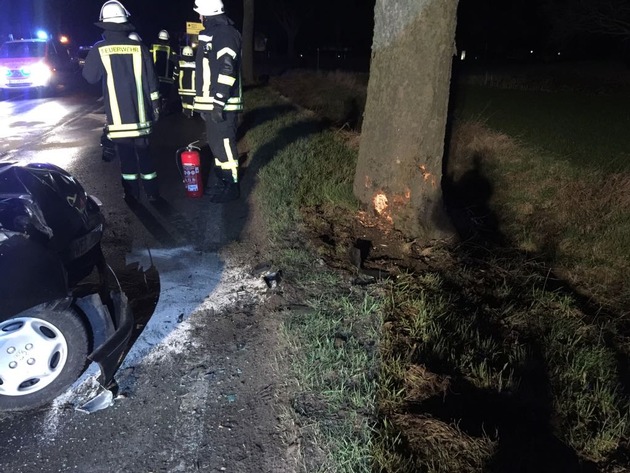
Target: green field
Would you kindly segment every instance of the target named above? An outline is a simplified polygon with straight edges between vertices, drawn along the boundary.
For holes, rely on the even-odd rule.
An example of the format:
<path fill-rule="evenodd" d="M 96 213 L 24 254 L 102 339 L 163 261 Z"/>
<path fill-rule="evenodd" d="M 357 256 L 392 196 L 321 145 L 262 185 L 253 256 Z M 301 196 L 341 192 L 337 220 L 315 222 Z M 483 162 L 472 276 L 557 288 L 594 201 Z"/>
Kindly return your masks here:
<path fill-rule="evenodd" d="M 534 149 L 541 148 L 554 157 L 565 159 L 575 166 L 609 172 L 630 171 L 630 150 L 628 144 L 630 133 L 630 94 L 613 93 L 609 95 L 572 92 L 552 92 L 500 89 L 477 86 L 459 87 L 454 98 L 458 117 L 465 120 L 481 120 L 493 129 L 507 134 Z"/>

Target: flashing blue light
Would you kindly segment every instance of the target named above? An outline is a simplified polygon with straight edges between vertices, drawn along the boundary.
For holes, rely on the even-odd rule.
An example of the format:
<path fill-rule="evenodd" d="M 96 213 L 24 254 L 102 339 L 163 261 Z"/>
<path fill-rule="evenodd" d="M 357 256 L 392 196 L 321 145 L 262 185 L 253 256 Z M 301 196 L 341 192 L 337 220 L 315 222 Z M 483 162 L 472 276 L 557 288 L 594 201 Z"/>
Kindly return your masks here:
<path fill-rule="evenodd" d="M 48 35 L 46 31 L 42 30 L 38 30 L 40 31 L 37 31 L 36 36 L 38 39 L 48 39 Z"/>

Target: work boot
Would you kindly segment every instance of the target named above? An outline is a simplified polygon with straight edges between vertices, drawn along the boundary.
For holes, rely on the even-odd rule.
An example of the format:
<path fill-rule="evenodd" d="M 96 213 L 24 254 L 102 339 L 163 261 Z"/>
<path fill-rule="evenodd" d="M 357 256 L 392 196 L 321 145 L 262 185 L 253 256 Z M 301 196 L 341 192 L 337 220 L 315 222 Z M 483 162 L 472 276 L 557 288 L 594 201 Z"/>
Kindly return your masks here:
<path fill-rule="evenodd" d="M 223 181 L 224 183 L 223 189 L 221 193 L 211 196 L 210 201 L 214 203 L 225 203 L 236 200 L 240 197 L 240 191 L 238 183 Z"/>

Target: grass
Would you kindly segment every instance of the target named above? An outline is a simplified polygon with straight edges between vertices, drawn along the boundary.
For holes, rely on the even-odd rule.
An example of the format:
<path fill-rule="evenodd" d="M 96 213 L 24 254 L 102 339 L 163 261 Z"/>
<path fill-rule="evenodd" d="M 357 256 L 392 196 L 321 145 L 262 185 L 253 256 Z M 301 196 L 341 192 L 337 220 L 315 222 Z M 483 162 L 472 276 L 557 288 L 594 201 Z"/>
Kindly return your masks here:
<path fill-rule="evenodd" d="M 448 172 L 451 179 L 461 187 L 459 200 L 475 213 L 494 218 L 494 231 L 510 241 L 510 245 L 520 250 L 543 258 L 570 284 L 594 297 L 602 304 L 623 311 L 630 297 L 630 279 L 628 223 L 630 216 L 630 172 L 609 173 L 605 170 L 595 170 L 590 167 L 576 167 L 574 162 L 543 151 L 537 151 L 503 133 L 488 129 L 487 124 L 477 121 L 460 123 L 452 138 Z M 469 195 L 472 187 L 488 190 L 484 195 Z M 574 147 L 581 149 L 583 142 L 577 142 Z M 595 163 L 601 162 L 601 156 L 595 156 Z"/>
<path fill-rule="evenodd" d="M 482 119 L 486 125 L 494 130 L 508 135 L 546 154 L 547 158 L 561 159 L 574 166 L 598 171 L 615 172 L 630 170 L 629 152 L 624 138 L 630 126 L 630 117 L 627 94 L 602 95 L 568 92 L 548 92 L 492 89 L 479 86 L 468 86 L 460 88 L 456 96 L 459 116 L 465 120 Z"/>
<path fill-rule="evenodd" d="M 329 126 L 347 129 L 352 114 L 338 105 L 360 101 L 364 78 L 302 73 L 272 81 L 293 103 L 265 88 L 247 92 L 249 125 L 247 135 L 252 161 L 260 166 L 256 197 L 268 228 L 272 257 L 303 300 L 307 310 L 285 310 L 285 337 L 289 342 L 295 388 L 292 416 L 301 433 L 304 471 L 460 472 L 509 471 L 526 464 L 533 471 L 552 464 L 560 472 L 581 465 L 623 471 L 630 424 L 627 385 L 628 336 L 626 307 L 630 299 L 629 263 L 630 187 L 622 130 L 628 126 L 620 97 L 514 90 L 488 90 L 474 85 L 459 93 L 448 157 L 449 202 L 468 239 L 447 249 L 450 265 L 432 264 L 422 271 L 401 270 L 375 285 L 353 286 L 348 275 L 318 263 L 318 248 L 304 236 L 331 230 L 309 228 L 313 211 L 335 216 L 342 222 L 354 219 L 359 207 L 351 192 L 357 150 Z M 331 108 L 321 98 L 330 87 L 352 97 Z M 292 103 L 318 111 L 317 115 Z"/>
<path fill-rule="evenodd" d="M 308 311 L 286 312 L 285 338 L 290 341 L 293 377 L 297 380 L 293 403 L 305 448 L 318 453 L 304 460 L 304 471 L 333 471 L 346 472 L 369 471 L 372 455 L 371 435 L 374 422 L 376 378 L 374 369 L 377 344 L 382 323 L 380 301 L 369 291 L 357 290 L 335 272 L 313 264 L 314 256 L 306 250 L 299 233 L 304 224 L 299 209 L 309 206 L 333 206 L 341 212 L 352 212 L 359 207 L 351 192 L 355 158 L 334 133 L 327 131 L 311 113 L 292 107 L 280 120 L 270 120 L 252 127 L 247 137 L 255 161 L 266 163 L 259 171 L 258 199 L 266 204 L 261 207 L 272 242 L 275 264 L 284 268 L 285 279 L 290 280 L 303 296 Z M 249 93 L 250 113 L 256 116 L 257 111 L 284 107 L 287 101 L 266 91 Z M 279 142 L 281 146 L 268 146 Z"/>

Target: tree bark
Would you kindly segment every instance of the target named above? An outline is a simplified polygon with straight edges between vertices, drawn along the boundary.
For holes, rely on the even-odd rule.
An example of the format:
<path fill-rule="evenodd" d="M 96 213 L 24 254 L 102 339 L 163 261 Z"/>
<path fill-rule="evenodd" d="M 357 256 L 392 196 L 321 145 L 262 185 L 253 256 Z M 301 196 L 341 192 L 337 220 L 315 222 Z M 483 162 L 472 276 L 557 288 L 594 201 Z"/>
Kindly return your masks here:
<path fill-rule="evenodd" d="M 244 85 L 251 85 L 255 83 L 254 70 L 254 0 L 243 0 L 243 9 L 244 13 L 243 20 L 242 45 L 242 67 L 243 81 Z"/>
<path fill-rule="evenodd" d="M 359 155 L 354 184 L 354 193 L 360 201 L 393 223 L 394 227 L 410 238 L 433 239 L 450 237 L 454 233 L 443 208 L 441 180 L 452 61 L 455 50 L 454 41 L 458 0 L 376 0 L 374 33 L 367 101 L 362 129 Z"/>

